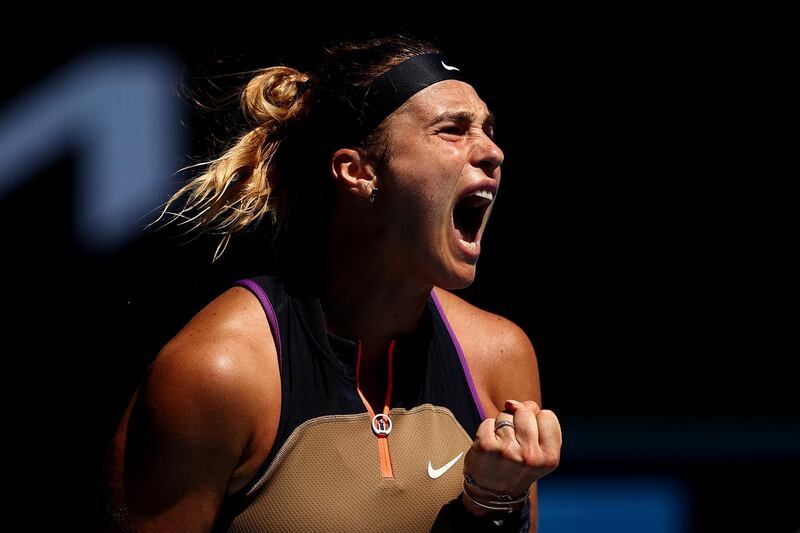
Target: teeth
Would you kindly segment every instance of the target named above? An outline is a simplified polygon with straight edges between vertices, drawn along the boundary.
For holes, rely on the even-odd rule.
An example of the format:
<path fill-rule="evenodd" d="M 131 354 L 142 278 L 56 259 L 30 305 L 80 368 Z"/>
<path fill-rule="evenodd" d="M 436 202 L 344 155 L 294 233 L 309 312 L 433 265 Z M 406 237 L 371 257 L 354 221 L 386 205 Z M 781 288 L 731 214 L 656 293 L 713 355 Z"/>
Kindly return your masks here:
<path fill-rule="evenodd" d="M 466 241 L 460 238 L 459 239 L 460 243 L 464 246 L 468 248 L 473 250 L 477 250 L 478 246 L 478 242 L 472 242 Z"/>
<path fill-rule="evenodd" d="M 483 190 L 479 190 L 472 193 L 468 196 L 476 196 L 481 197 L 487 199 L 490 201 L 494 200 L 493 199 L 493 194 L 490 190 L 487 189 Z"/>

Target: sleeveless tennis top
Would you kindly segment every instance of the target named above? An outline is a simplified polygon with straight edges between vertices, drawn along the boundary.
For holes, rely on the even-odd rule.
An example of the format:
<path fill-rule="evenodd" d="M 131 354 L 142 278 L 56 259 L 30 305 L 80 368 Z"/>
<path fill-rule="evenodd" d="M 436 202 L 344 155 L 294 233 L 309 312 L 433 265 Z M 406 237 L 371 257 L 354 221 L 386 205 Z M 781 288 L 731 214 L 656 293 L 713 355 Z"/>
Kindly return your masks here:
<path fill-rule="evenodd" d="M 462 350 L 433 289 L 416 332 L 393 339 L 387 352 L 389 375 L 385 405 L 369 406 L 357 383 L 362 342 L 328 333 L 319 297 L 295 291 L 277 274 L 242 280 L 235 283 L 253 292 L 263 306 L 277 348 L 281 382 L 281 406 L 279 423 L 273 448 L 253 479 L 238 492 L 225 498 L 214 530 L 232 533 L 278 531 L 429 531 L 442 507 L 462 492 L 463 460 L 484 414 Z"/>

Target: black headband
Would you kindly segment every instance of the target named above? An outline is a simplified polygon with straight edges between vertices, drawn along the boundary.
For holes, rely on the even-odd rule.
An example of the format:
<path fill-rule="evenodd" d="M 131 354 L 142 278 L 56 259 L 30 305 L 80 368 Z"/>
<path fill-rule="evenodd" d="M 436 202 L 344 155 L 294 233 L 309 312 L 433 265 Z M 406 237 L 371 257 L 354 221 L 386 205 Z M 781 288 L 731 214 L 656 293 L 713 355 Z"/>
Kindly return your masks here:
<path fill-rule="evenodd" d="M 412 57 L 393 67 L 373 81 L 364 99 L 362 129 L 365 134 L 370 133 L 390 114 L 412 96 L 426 87 L 443 80 L 452 79 L 468 82 L 466 76 L 457 68 L 447 63 L 446 58 L 440 53 L 429 53 Z"/>

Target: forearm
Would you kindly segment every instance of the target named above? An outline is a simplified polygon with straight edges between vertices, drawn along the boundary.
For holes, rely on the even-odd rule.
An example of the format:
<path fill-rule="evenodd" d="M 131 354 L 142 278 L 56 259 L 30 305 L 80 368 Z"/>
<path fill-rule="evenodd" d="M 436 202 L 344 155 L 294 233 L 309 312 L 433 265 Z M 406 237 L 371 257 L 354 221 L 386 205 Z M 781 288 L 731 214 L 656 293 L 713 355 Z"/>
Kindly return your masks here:
<path fill-rule="evenodd" d="M 537 533 L 538 529 L 538 483 L 534 483 L 531 488 L 530 501 L 530 518 L 529 533 Z"/>
<path fill-rule="evenodd" d="M 534 503 L 524 505 L 517 511 L 511 513 L 487 510 L 474 503 L 463 491 L 458 497 L 452 500 L 442 507 L 431 531 L 436 533 L 455 532 L 475 533 L 482 532 L 513 533 L 524 533 L 536 530 L 535 518 L 532 512 L 535 508 Z"/>

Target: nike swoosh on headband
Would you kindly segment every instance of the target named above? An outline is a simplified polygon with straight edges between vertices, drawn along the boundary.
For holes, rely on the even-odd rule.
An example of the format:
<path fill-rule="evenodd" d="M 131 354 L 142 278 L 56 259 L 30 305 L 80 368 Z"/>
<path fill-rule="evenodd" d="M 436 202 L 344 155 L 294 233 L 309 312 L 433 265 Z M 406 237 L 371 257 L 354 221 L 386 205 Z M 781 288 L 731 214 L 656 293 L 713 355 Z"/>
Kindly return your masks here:
<path fill-rule="evenodd" d="M 462 456 L 464 452 L 460 452 L 456 457 L 446 464 L 440 468 L 434 469 L 431 462 L 429 460 L 428 469 L 428 474 L 431 479 L 437 479 L 450 469 L 458 460 Z"/>
<path fill-rule="evenodd" d="M 360 102 L 347 100 L 332 104 L 346 106 L 339 111 L 350 115 L 355 109 L 360 116 L 356 122 L 359 123 L 352 133 L 354 143 L 371 132 L 391 113 L 416 93 L 433 84 L 446 80 L 458 80 L 469 84 L 471 79 L 457 68 L 449 65 L 445 62 L 446 57 L 439 53 L 428 53 L 414 56 L 394 66 L 373 80 Z"/>

